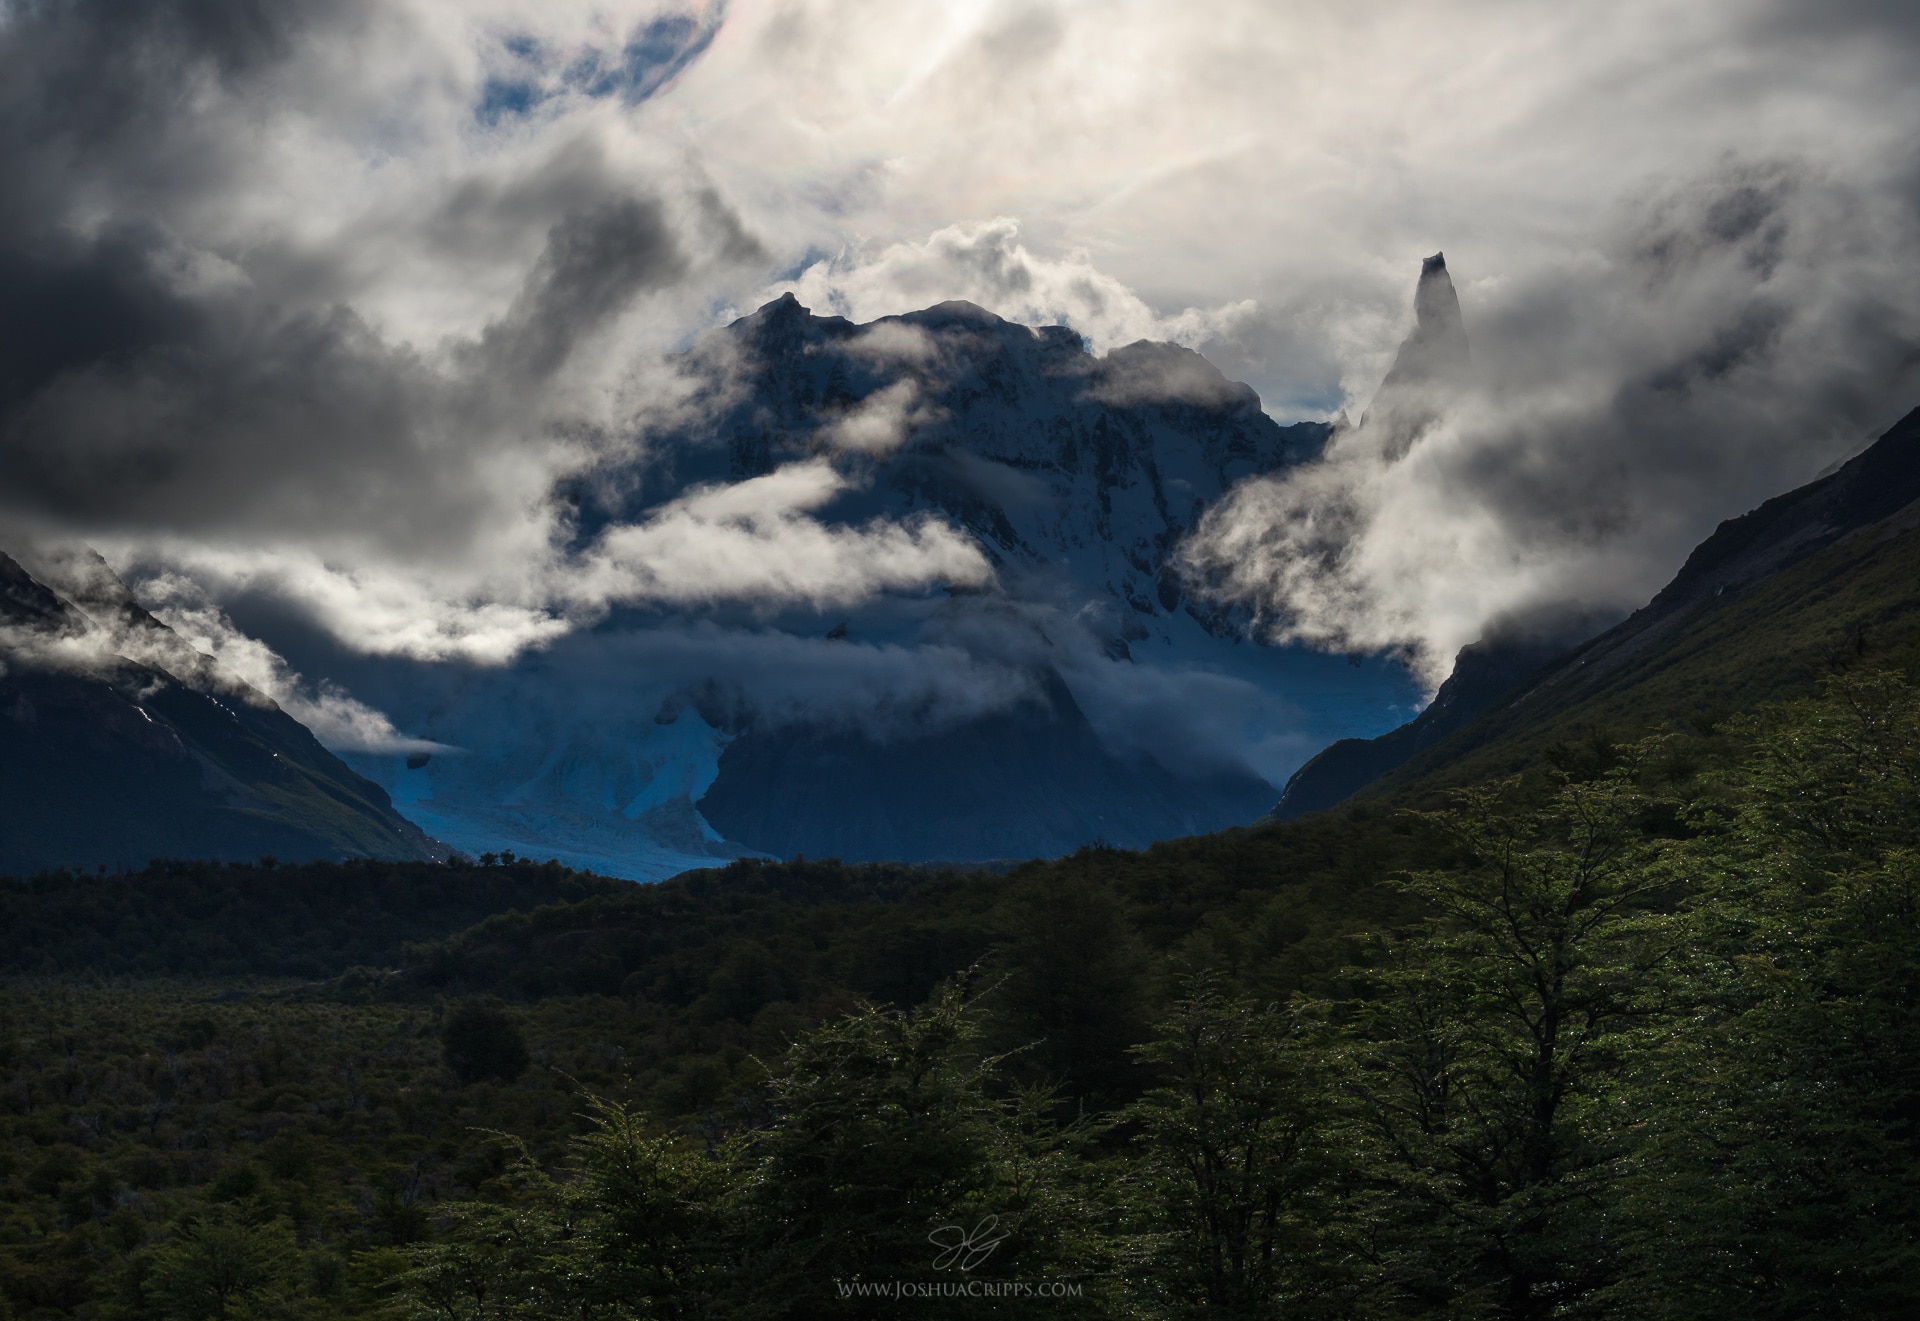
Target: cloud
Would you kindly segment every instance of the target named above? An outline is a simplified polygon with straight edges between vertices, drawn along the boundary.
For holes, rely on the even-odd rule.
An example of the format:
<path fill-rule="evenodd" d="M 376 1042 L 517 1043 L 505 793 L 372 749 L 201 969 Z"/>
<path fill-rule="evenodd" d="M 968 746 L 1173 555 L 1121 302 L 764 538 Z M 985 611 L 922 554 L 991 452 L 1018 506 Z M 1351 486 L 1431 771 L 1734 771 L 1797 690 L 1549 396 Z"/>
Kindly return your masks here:
<path fill-rule="evenodd" d="M 823 522 L 812 514 L 854 488 L 853 479 L 822 459 L 787 464 L 756 479 L 695 489 L 648 511 L 638 522 L 611 525 L 578 553 L 543 545 L 510 578 L 474 579 L 465 595 L 411 573 L 338 566 L 304 553 L 178 542 L 149 547 L 106 543 L 106 549 L 135 566 L 129 573 L 142 596 L 173 603 L 190 582 L 218 596 L 260 594 L 294 602 L 327 633 L 363 654 L 501 665 L 599 619 L 613 606 L 698 607 L 732 603 L 771 611 L 796 604 L 817 609 L 858 605 L 886 592 L 916 593 L 941 584 L 979 588 L 992 581 L 993 570 L 972 538 L 930 517 L 847 526 Z M 153 569 L 140 566 L 141 554 L 155 554 Z"/>
<path fill-rule="evenodd" d="M 176 575 L 161 575 L 142 582 L 142 595 L 153 608 L 152 619 L 136 604 L 125 585 L 93 551 L 81 546 L 16 543 L 11 547 L 44 582 L 27 597 L 30 609 L 0 626 L 0 658 L 19 666 L 105 676 L 128 660 L 171 675 L 189 688 L 256 705 L 275 703 L 337 752 L 449 752 L 442 744 L 403 736 L 385 715 L 356 699 L 331 680 L 309 683 L 267 645 L 240 632 L 194 582 Z M 51 585 L 63 601 L 57 613 L 33 610 L 30 597 Z"/>
<path fill-rule="evenodd" d="M 709 620 L 575 640 L 555 651 L 552 663 L 579 673 L 608 670 L 648 676 L 641 689 L 656 703 L 677 694 L 701 700 L 716 721 L 738 728 L 750 722 L 761 728 L 821 724 L 860 729 L 880 739 L 935 730 L 1002 709 L 1036 694 L 1032 673 L 1014 658 L 994 655 L 937 638 L 911 643 L 798 635 L 777 629 L 728 627 Z"/>
<path fill-rule="evenodd" d="M 1336 459 L 1287 489 L 1250 491 L 1238 505 L 1251 550 L 1272 540 L 1236 585 L 1284 633 L 1334 645 L 1412 647 L 1430 672 L 1490 620 L 1565 593 L 1577 606 L 1618 611 L 1647 598 L 1713 526 L 1856 448 L 1920 398 L 1911 369 L 1920 174 L 1920 33 L 1901 6 L 1628 0 L 1605 13 L 1484 0 L 1135 8 L 1028 2 L 928 8 L 847 1 L 745 10 L 670 106 L 740 169 L 724 171 L 783 241 L 802 300 L 858 317 L 947 296 L 1072 324 L 1111 343 L 1190 308 L 1255 307 L 1187 337 L 1282 416 L 1361 414 L 1405 333 L 1417 260 L 1444 247 L 1457 273 L 1488 390 L 1404 466 Z M 1281 526 L 1298 517 L 1316 525 L 1304 543 Z"/>
<path fill-rule="evenodd" d="M 588 559 L 591 568 L 583 583 L 592 599 L 698 605 L 733 599 L 805 603 L 818 609 L 855 604 L 887 591 L 913 590 L 938 581 L 978 587 L 992 580 L 992 568 L 971 538 L 930 517 L 903 524 L 877 520 L 860 527 L 830 526 L 808 516 L 850 489 L 850 480 L 825 459 L 788 463 L 770 473 L 730 485 L 697 489 L 651 511 L 641 522 L 609 529 Z"/>
<path fill-rule="evenodd" d="M 1190 569 L 1219 596 L 1254 604 L 1270 635 L 1340 650 L 1403 649 L 1433 687 L 1446 675 L 1455 651 L 1491 626 L 1624 613 L 1645 600 L 1703 534 L 1703 511 L 1734 514 L 1811 477 L 1831 459 L 1860 448 L 1920 391 L 1920 273 L 1886 266 L 1887 238 L 1905 233 L 1893 248 L 1920 251 L 1920 220 L 1902 200 L 1842 191 L 1805 163 L 1727 161 L 1719 174 L 1633 199 L 1615 212 L 1604 244 L 1582 268 L 1496 286 L 1466 308 L 1479 381 L 1435 406 L 1439 418 L 1410 448 L 1378 407 L 1367 424 L 1339 435 L 1317 464 L 1244 484 L 1209 515 L 1187 552 Z"/>
<path fill-rule="evenodd" d="M 917 407 L 919 390 L 916 380 L 906 377 L 869 395 L 827 428 L 827 440 L 836 450 L 860 453 L 876 457 L 884 456 L 904 444 L 912 428 L 936 417 L 935 412 Z"/>
<path fill-rule="evenodd" d="M 193 581 L 172 574 L 144 580 L 140 593 L 154 614 L 185 643 L 210 658 L 225 671 L 271 699 L 313 733 L 323 745 L 336 752 L 403 753 L 451 751 L 446 745 L 401 734 L 386 715 L 358 700 L 339 685 L 324 679 L 311 683 L 268 646 L 242 633 Z"/>
<path fill-rule="evenodd" d="M 1144 339 L 1191 345 L 1224 336 L 1255 312 L 1254 302 L 1245 299 L 1208 309 L 1188 308 L 1172 316 L 1160 317 L 1125 284 L 1096 268 L 1087 252 L 1077 249 L 1056 260 L 1037 257 L 1018 241 L 1019 221 L 1007 216 L 947 226 L 920 243 L 899 242 L 874 252 L 860 246 L 811 264 L 795 278 L 769 287 L 765 297 L 791 292 L 814 311 L 864 322 L 917 310 L 943 300 L 971 301 L 1009 320 L 1035 326 L 1068 325 L 1085 336 L 1096 353 Z"/>
<path fill-rule="evenodd" d="M 206 585 L 283 594 L 340 639 L 371 653 L 500 662 L 597 617 L 614 601 L 719 599 L 733 589 L 760 601 L 789 583 L 809 601 L 978 576 L 978 559 L 956 536 L 922 526 L 827 532 L 795 509 L 745 508 L 773 487 L 679 504 L 579 555 L 563 485 L 631 454 L 650 426 L 713 402 L 660 356 L 710 316 L 715 290 L 761 274 L 761 244 L 693 161 L 639 132 L 630 115 L 700 58 L 719 28 L 721 5 L 468 9 L 427 4 L 388 10 L 337 0 L 286 5 L 157 3 L 129 22 L 113 4 L 83 2 L 13 10 L 0 34 L 0 171 L 15 181 L 0 212 L 0 515 L 17 525 L 112 546 L 118 560 L 197 574 Z M 488 114 L 504 60 L 554 75 L 524 114 Z M 880 444 L 890 420 L 877 411 L 844 421 L 849 446 Z M 731 568 L 696 565 L 709 552 Z"/>
<path fill-rule="evenodd" d="M 1626 0 L 1601 10 L 1487 1 L 1097 6 L 1060 0 L 766 0 L 755 3 L 290 0 L 10 5 L 0 25 L 0 512 L 14 524 L 88 538 L 125 565 L 191 576 L 216 604 L 244 591 L 279 597 L 349 650 L 450 664 L 507 662 L 595 623 L 621 602 L 758 611 L 978 579 L 967 542 L 938 524 L 832 526 L 846 477 L 808 465 L 727 496 L 704 488 L 615 528 L 582 527 L 575 492 L 642 456 L 650 436 L 722 411 L 732 371 L 682 373 L 665 358 L 771 288 L 861 320 L 961 297 L 1020 320 L 1069 324 L 1103 350 L 1148 337 L 1196 347 L 1281 417 L 1360 415 L 1405 333 L 1417 259 L 1445 247 L 1460 281 L 1481 384 L 1401 458 L 1354 429 L 1310 470 L 1244 488 L 1210 525 L 1196 563 L 1276 631 L 1327 647 L 1402 648 L 1431 676 L 1485 624 L 1562 604 L 1617 611 L 1645 598 L 1711 526 L 1852 450 L 1912 403 L 1920 181 L 1920 36 L 1901 5 Z M 895 441 L 923 403 L 907 385 L 823 422 L 844 466 Z M 923 362 L 928 343 L 882 328 L 851 349 Z M 1197 367 L 1154 388 L 1212 389 Z"/>

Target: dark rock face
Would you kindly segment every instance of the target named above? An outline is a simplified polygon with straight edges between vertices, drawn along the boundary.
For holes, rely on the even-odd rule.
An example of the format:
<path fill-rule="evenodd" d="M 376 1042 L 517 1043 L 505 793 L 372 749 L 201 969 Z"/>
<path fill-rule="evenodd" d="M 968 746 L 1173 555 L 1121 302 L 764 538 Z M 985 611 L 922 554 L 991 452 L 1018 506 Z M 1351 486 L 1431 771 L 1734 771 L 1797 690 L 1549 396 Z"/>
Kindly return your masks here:
<path fill-rule="evenodd" d="M 67 602 L 6 555 L 0 555 L 0 804 L 0 873 L 26 873 L 47 868 L 140 865 L 156 857 L 251 859 L 270 854 L 291 860 L 357 857 L 426 858 L 445 852 L 393 811 L 383 790 L 355 774 L 268 699 L 220 670 L 137 606 L 118 582 L 118 601 L 94 564 L 84 565 L 97 590 L 90 601 L 101 617 Z M 99 641 L 109 608 L 116 613 L 108 631 L 139 647 L 142 661 L 114 653 Z"/>
<path fill-rule="evenodd" d="M 1726 521 L 1692 552 L 1676 576 L 1643 609 L 1579 647 L 1538 682 L 1541 689 L 1591 686 L 1659 640 L 1692 626 L 1706 613 L 1834 543 L 1907 512 L 1920 501 L 1920 409 L 1913 410 L 1868 448 L 1828 475 L 1768 501 L 1747 514 Z"/>
<path fill-rule="evenodd" d="M 1399 458 L 1444 413 L 1449 394 L 1465 384 L 1471 368 L 1471 353 L 1458 298 L 1442 253 L 1424 259 L 1415 297 L 1416 325 L 1400 348 L 1361 425 L 1381 425 L 1387 434 L 1384 449 L 1388 458 Z"/>
<path fill-rule="evenodd" d="M 1064 684 L 1050 675 L 1041 701 L 934 733 L 882 743 L 858 732 L 815 727 L 747 733 L 725 749 L 719 777 L 698 806 L 708 821 L 728 837 L 777 856 L 839 856 L 849 861 L 900 859 L 966 861 L 1061 854 L 1094 840 L 1133 849 L 1161 839 L 1214 831 L 1251 820 L 1272 800 L 1268 784 L 1246 771 L 1178 776 L 1150 760 L 1123 761 L 1104 749 Z"/>
<path fill-rule="evenodd" d="M 790 461 L 828 454 L 861 477 L 861 490 L 821 512 L 831 522 L 935 512 L 978 536 L 999 568 L 1016 572 L 1073 559 L 1076 573 L 1144 627 L 1184 606 L 1171 555 L 1203 510 L 1240 479 L 1315 457 L 1331 435 L 1326 423 L 1280 426 L 1262 411 L 1257 394 L 1187 348 L 1143 341 L 1095 358 L 1068 327 L 1027 328 L 961 301 L 863 325 L 813 314 L 788 295 L 733 323 L 687 360 L 689 372 L 710 374 L 714 398 L 725 398 L 742 365 L 749 385 L 699 427 L 653 438 L 643 465 L 608 485 L 618 498 L 582 509 L 583 539 L 613 518 L 628 519 L 698 483 L 756 478 Z M 898 442 L 851 450 L 835 441 L 835 425 L 886 398 L 897 390 L 905 413 Z M 1200 602 L 1184 608 L 1210 632 L 1229 627 L 1217 611 Z"/>
<path fill-rule="evenodd" d="M 1442 252 L 1423 260 L 1415 301 L 1416 326 L 1399 350 L 1381 388 L 1386 391 L 1439 381 L 1454 381 L 1471 366 L 1471 356 L 1460 305 Z"/>
<path fill-rule="evenodd" d="M 1747 514 L 1726 521 L 1692 552 L 1678 574 L 1648 605 L 1586 647 L 1594 663 L 1707 599 L 1738 591 L 1788 567 L 1849 534 L 1890 517 L 1920 499 L 1920 409 L 1914 409 L 1871 446 L 1827 476 L 1768 501 Z"/>

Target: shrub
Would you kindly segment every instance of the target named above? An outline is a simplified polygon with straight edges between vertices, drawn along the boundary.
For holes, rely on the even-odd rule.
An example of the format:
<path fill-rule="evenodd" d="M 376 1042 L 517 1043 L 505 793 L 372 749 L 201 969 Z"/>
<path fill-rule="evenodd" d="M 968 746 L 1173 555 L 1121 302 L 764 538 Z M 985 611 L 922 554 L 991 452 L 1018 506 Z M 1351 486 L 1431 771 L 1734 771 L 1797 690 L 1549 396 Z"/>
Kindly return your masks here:
<path fill-rule="evenodd" d="M 524 1073 L 530 1063 L 527 1047 L 518 1025 L 504 1007 L 487 1001 L 468 1001 L 450 1015 L 442 1031 L 445 1062 L 462 1082 L 470 1084 L 485 1080 L 512 1081 Z"/>

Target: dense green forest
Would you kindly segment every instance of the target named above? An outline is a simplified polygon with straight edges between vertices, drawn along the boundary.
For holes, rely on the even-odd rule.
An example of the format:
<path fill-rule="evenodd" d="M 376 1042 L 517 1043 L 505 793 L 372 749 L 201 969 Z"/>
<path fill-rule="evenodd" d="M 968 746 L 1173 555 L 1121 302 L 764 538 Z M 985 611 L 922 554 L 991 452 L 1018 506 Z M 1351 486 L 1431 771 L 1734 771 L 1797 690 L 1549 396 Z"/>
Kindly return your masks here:
<path fill-rule="evenodd" d="M 754 861 L 640 888 L 522 862 L 231 867 L 160 864 L 145 874 L 0 881 L 7 941 L 0 1010 L 0 1313 L 12 1317 L 797 1317 L 919 1314 L 1156 1317 L 1908 1317 L 1920 1291 L 1920 694 L 1906 671 L 1843 666 L 1809 696 L 1644 740 L 1585 737 L 1549 747 L 1529 769 L 1412 813 L 1377 804 L 1130 853 L 1097 849 L 1003 873 Z"/>

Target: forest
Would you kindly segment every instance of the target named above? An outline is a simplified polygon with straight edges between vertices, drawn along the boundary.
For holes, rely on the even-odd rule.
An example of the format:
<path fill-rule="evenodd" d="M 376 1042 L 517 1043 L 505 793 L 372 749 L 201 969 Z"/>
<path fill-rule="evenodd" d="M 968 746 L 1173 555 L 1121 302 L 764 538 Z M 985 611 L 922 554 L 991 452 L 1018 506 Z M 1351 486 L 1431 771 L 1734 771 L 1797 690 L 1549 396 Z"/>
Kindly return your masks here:
<path fill-rule="evenodd" d="M 441 864 L 169 864 L 126 875 L 53 873 L 0 883 L 0 1314 L 12 1318 L 638 1318 L 958 1315 L 1240 1318 L 1912 1316 L 1920 1284 L 1920 692 L 1907 669 L 1857 663 L 1793 699 L 1642 738 L 1588 731 L 1510 777 L 1128 852 L 1097 848 L 1004 871 L 753 861 L 640 887 L 510 857 Z"/>

